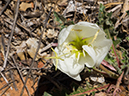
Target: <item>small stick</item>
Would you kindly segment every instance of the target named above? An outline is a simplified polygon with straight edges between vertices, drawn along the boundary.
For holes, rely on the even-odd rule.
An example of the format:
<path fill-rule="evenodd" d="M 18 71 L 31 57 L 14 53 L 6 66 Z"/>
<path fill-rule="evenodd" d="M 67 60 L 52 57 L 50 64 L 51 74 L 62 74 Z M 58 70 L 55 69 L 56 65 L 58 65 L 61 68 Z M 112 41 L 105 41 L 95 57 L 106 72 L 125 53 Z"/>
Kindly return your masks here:
<path fill-rule="evenodd" d="M 3 74 L 3 73 L 0 72 L 0 73 L 8 85 L 9 82 L 8 81 Z M 10 89 L 13 90 L 13 89 L 9 84 Z"/>
<path fill-rule="evenodd" d="M 11 79 L 14 81 L 14 77 L 13 74 L 12 70 L 9 70 L 11 75 Z M 13 85 L 16 91 L 18 91 L 18 89 L 15 83 L 16 82 L 13 82 Z"/>
<path fill-rule="evenodd" d="M 112 91 L 110 90 L 113 89 L 114 89 L 113 95 L 111 96 L 116 96 L 116 94 L 121 92 L 121 89 L 119 88 L 124 74 L 124 71 L 123 71 L 119 78 L 118 77 L 116 85 L 111 85 L 107 91 L 108 92 Z"/>
<path fill-rule="evenodd" d="M 7 0 L 7 2 L 3 9 L 1 10 L 0 15 L 0 17 L 5 10 L 9 4 L 11 0 Z"/>
<path fill-rule="evenodd" d="M 59 44 L 55 43 L 51 43 L 49 44 L 43 48 L 40 52 L 41 52 L 45 51 L 53 46 L 57 46 Z"/>
<path fill-rule="evenodd" d="M 34 57 L 30 66 L 30 69 L 25 80 L 25 82 L 21 92 L 20 96 L 22 96 L 24 89 L 25 86 L 28 78 L 31 72 L 31 70 L 33 66 L 35 59 L 39 50 L 42 38 L 44 30 L 48 21 L 50 15 L 52 10 L 52 7 L 51 9 L 46 20 L 45 21 L 44 27 L 41 34 L 38 46 Z"/>
<path fill-rule="evenodd" d="M 16 81 L 17 80 L 14 80 L 6 84 L 1 88 L 0 89 L 1 90 L 8 86 L 10 84 Z"/>
<path fill-rule="evenodd" d="M 10 38 L 8 44 L 7 50 L 4 62 L 3 69 L 3 71 L 5 67 L 6 67 L 8 55 L 9 55 L 9 51 L 11 42 L 13 35 L 16 23 L 18 15 L 19 8 L 20 0 L 17 0 L 17 3 L 16 12 L 13 24 L 13 29 L 12 27 Z"/>
<path fill-rule="evenodd" d="M 2 93 L 0 96 L 1 96 L 8 90 L 10 86 L 8 86 Z"/>
<path fill-rule="evenodd" d="M 95 92 L 93 91 L 103 90 L 109 87 L 110 84 L 107 84 L 101 87 L 96 88 L 83 92 L 73 95 L 69 95 L 72 96 L 79 96 L 90 93 Z"/>
<path fill-rule="evenodd" d="M 120 68 L 120 62 L 117 55 L 114 45 L 112 43 L 112 47 L 115 54 L 117 63 L 119 68 Z"/>
<path fill-rule="evenodd" d="M 124 71 L 123 71 L 119 78 L 117 80 L 116 86 L 118 89 L 120 85 L 124 74 Z"/>
<path fill-rule="evenodd" d="M 13 60 L 16 67 L 21 79 L 23 84 L 25 84 L 25 82 L 23 78 L 22 73 L 20 71 L 18 66 L 17 65 L 13 56 L 11 56 Z M 25 86 L 26 90 L 29 96 L 31 96 L 29 91 L 26 85 Z"/>
<path fill-rule="evenodd" d="M 99 67 L 104 71 L 111 77 L 115 79 L 118 78 L 118 74 L 116 74 L 113 72 L 107 69 L 106 69 L 101 63 Z"/>
<path fill-rule="evenodd" d="M 4 52 L 3 56 L 4 54 L 4 61 L 5 59 L 5 54 L 6 54 L 5 50 L 5 46 L 3 34 L 2 33 L 1 39 Z"/>
<path fill-rule="evenodd" d="M 119 69 L 120 67 L 120 62 L 117 55 L 114 45 L 112 43 L 112 46 L 114 53 L 116 57 L 116 60 L 118 64 Z M 111 36 L 108 30 L 108 35 L 111 40 L 112 40 Z"/>

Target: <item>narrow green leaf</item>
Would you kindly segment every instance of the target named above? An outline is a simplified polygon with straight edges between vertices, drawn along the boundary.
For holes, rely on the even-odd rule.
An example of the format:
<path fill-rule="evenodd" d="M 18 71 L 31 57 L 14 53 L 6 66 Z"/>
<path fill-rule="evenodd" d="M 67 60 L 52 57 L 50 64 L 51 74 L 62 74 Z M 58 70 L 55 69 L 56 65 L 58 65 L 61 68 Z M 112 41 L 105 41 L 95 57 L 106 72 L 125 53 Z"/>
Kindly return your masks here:
<path fill-rule="evenodd" d="M 128 36 L 126 38 L 129 42 L 129 36 Z"/>
<path fill-rule="evenodd" d="M 62 17 L 64 16 L 59 14 L 60 13 L 54 12 L 54 16 L 56 17 L 56 21 L 58 21 L 61 25 L 61 23 L 65 23 L 66 19 L 67 18 Z"/>
<path fill-rule="evenodd" d="M 100 4 L 100 6 L 99 11 L 102 12 L 104 11 L 105 7 L 103 4 Z"/>
<path fill-rule="evenodd" d="M 43 96 L 52 96 L 52 95 L 46 92 L 44 92 Z"/>

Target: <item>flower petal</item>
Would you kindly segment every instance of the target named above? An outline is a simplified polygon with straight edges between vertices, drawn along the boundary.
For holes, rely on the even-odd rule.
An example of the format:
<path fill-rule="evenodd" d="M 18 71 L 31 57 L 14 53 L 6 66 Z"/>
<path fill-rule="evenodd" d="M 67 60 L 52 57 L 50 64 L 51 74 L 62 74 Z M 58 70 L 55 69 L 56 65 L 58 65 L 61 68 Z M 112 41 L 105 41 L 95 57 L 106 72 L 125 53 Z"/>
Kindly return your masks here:
<path fill-rule="evenodd" d="M 110 48 L 112 44 L 112 40 L 106 38 L 105 35 L 106 34 L 100 34 L 102 35 L 98 35 L 96 39 L 93 43 L 93 46 L 100 48 L 105 47 L 103 46 L 108 46 Z"/>
<path fill-rule="evenodd" d="M 67 58 L 63 56 L 63 57 L 61 58 L 65 60 L 63 61 L 59 59 L 58 62 L 57 68 L 62 71 L 62 72 L 66 74 L 72 78 L 78 81 L 82 81 L 81 80 L 79 73 L 84 69 L 84 65 L 78 64 L 76 58 L 75 59 L 75 54 L 73 54 L 73 55 L 68 58 Z M 57 53 L 57 54 L 60 53 L 58 49 L 56 47 L 55 50 Z M 54 64 L 56 64 L 55 61 L 54 59 Z"/>
<path fill-rule="evenodd" d="M 100 65 L 102 61 L 105 57 L 107 55 L 108 51 L 110 48 L 112 44 L 112 40 L 106 38 L 105 35 L 99 35 L 93 43 L 93 46 L 96 54 L 96 58 L 97 62 L 96 60 L 96 66 L 99 66 Z"/>
<path fill-rule="evenodd" d="M 81 80 L 79 73 L 84 69 L 84 64 L 88 67 L 92 67 L 96 65 L 99 66 L 99 65 L 102 61 L 108 52 L 109 48 L 110 49 L 112 42 L 111 40 L 107 39 L 106 38 L 105 32 L 96 24 L 91 23 L 87 22 L 80 22 L 74 25 L 70 25 L 69 27 L 63 29 L 60 33 L 58 39 L 58 45 L 55 49 L 57 56 L 55 56 L 60 58 L 53 60 L 54 65 L 56 65 L 58 60 L 58 63 L 57 68 L 72 78 L 79 81 Z"/>
<path fill-rule="evenodd" d="M 107 54 L 109 49 L 110 49 L 110 48 L 112 44 L 110 40 L 108 40 L 110 41 L 106 43 L 105 41 L 105 43 L 108 45 L 101 48 L 97 47 L 99 48 L 95 47 L 97 48 L 94 48 L 96 53 L 96 57 L 97 61 L 96 62 L 96 66 L 99 66 Z"/>
<path fill-rule="evenodd" d="M 95 24 L 87 22 L 80 22 L 78 23 L 71 28 L 77 30 L 79 29 L 83 31 L 78 31 L 76 32 L 78 36 L 82 38 L 86 38 L 94 36 L 97 31 L 99 30 L 99 34 L 104 34 L 103 30 L 101 30 L 97 24 Z"/>
<path fill-rule="evenodd" d="M 93 67 L 94 66 L 96 61 L 96 56 L 95 58 L 96 54 L 94 50 L 91 46 L 85 45 L 83 45 L 82 48 L 86 51 L 88 55 L 86 57 L 87 62 L 85 63 L 87 67 Z"/>
<path fill-rule="evenodd" d="M 72 25 L 68 26 L 68 27 L 63 29 L 60 33 L 58 37 L 58 44 L 59 46 L 64 43 L 64 42 L 67 38 L 70 32 L 70 31 L 73 26 L 74 25 Z"/>

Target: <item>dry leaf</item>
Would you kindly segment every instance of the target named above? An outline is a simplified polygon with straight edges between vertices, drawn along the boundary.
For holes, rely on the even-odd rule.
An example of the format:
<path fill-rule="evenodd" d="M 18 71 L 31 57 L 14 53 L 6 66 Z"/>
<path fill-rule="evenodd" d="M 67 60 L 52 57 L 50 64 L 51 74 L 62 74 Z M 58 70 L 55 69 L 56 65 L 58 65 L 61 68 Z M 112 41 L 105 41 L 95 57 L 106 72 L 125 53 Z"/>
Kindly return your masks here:
<path fill-rule="evenodd" d="M 39 40 L 35 38 L 29 38 L 26 42 L 26 43 L 29 48 L 28 47 L 27 51 L 31 58 L 34 58 L 38 45 Z M 35 60 L 37 61 L 39 58 L 42 58 L 48 55 L 47 54 L 46 52 L 42 53 L 40 51 L 42 49 L 39 49 L 39 51 L 36 58 Z M 42 45 L 42 43 L 40 48 L 44 45 Z"/>
<path fill-rule="evenodd" d="M 25 60 L 25 58 L 23 50 L 22 49 L 20 53 L 20 50 L 17 54 L 18 56 L 21 60 Z"/>
<path fill-rule="evenodd" d="M 39 63 L 38 61 L 38 68 L 42 68 L 44 65 L 44 63 L 40 61 Z"/>
<path fill-rule="evenodd" d="M 3 60 L 4 60 L 4 50 L 2 45 L 0 45 L 1 51 L 0 49 L 1 53 L 2 54 L 0 54 Z"/>
<path fill-rule="evenodd" d="M 28 47 L 27 51 L 31 58 L 34 58 L 38 45 L 38 40 L 34 38 L 29 38 L 26 42 L 26 43 Z M 38 54 L 36 60 L 40 59 L 39 58 Z"/>
<path fill-rule="evenodd" d="M 53 38 L 58 35 L 58 31 L 57 33 L 54 29 L 48 29 L 47 34 L 48 39 L 49 38 Z"/>
<path fill-rule="evenodd" d="M 21 45 L 16 47 L 17 51 L 16 52 L 21 60 L 25 60 L 25 58 L 24 53 L 26 52 L 31 56 L 29 57 L 34 58 L 38 45 L 39 40 L 35 38 L 30 38 L 26 41 L 24 41 L 20 44 Z M 46 52 L 41 53 L 41 49 L 43 46 L 43 44 L 41 44 L 41 46 L 37 55 L 36 60 L 35 58 L 36 62 L 39 58 L 42 58 L 48 55 L 47 54 Z"/>
<path fill-rule="evenodd" d="M 129 0 L 125 0 L 122 11 L 124 13 L 129 10 Z"/>
<path fill-rule="evenodd" d="M 23 2 L 20 4 L 20 9 L 18 10 L 22 11 L 26 11 L 27 8 L 32 8 L 33 7 L 31 3 L 27 3 Z"/>
<path fill-rule="evenodd" d="M 36 11 L 25 13 L 22 15 L 25 17 L 30 17 L 28 18 L 38 17 L 42 15 L 43 13 L 43 11 L 35 10 Z"/>
<path fill-rule="evenodd" d="M 97 77 L 93 76 L 90 76 L 90 79 L 95 82 L 104 83 L 105 81 L 104 77 L 99 77 L 95 76 Z"/>
<path fill-rule="evenodd" d="M 72 1 L 70 1 L 68 5 L 64 11 L 63 10 L 63 14 L 65 17 L 67 13 L 71 12 L 75 12 L 75 11 L 81 14 L 83 14 L 84 13 L 85 15 L 88 10 L 87 9 L 82 7 L 82 3 L 78 2 L 75 2 L 75 3 Z"/>
<path fill-rule="evenodd" d="M 3 53 L 0 53 L 0 56 L 3 61 L 4 61 L 4 57 Z"/>
<path fill-rule="evenodd" d="M 17 46 L 16 49 L 17 51 L 16 52 L 18 56 L 21 60 L 25 60 L 25 58 L 24 54 L 26 46 L 25 41 L 24 41 L 19 45 L 21 46 Z"/>

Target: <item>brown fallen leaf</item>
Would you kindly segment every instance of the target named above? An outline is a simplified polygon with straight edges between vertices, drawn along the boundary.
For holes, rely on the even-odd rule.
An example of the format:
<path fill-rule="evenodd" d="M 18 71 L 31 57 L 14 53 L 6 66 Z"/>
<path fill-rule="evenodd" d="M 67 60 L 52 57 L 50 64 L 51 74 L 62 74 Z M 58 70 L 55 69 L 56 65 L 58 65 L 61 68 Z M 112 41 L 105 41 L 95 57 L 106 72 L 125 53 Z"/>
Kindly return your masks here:
<path fill-rule="evenodd" d="M 48 38 L 53 38 L 57 36 L 58 34 L 58 32 L 53 29 L 48 29 L 47 32 L 47 34 L 46 34 Z"/>
<path fill-rule="evenodd" d="M 32 3 L 28 3 L 22 2 L 20 5 L 20 6 L 19 10 L 22 11 L 27 11 L 25 10 L 29 8 L 33 8 L 33 7 Z"/>
<path fill-rule="evenodd" d="M 38 61 L 38 68 L 42 68 L 44 65 L 44 63 L 40 61 L 39 63 Z"/>
<path fill-rule="evenodd" d="M 26 42 L 28 48 L 27 51 L 31 58 L 34 58 L 38 45 L 38 40 L 34 38 L 29 38 Z M 36 60 L 40 59 L 39 58 L 38 54 Z"/>
<path fill-rule="evenodd" d="M 25 57 L 23 51 L 22 51 L 18 53 L 17 52 L 18 57 L 22 60 L 25 60 Z"/>
<path fill-rule="evenodd" d="M 122 11 L 124 13 L 129 10 L 129 0 L 125 0 Z"/>
<path fill-rule="evenodd" d="M 25 49 L 26 45 L 24 40 L 20 45 L 21 46 L 17 46 L 16 49 L 17 51 L 16 52 L 18 56 L 21 60 L 25 60 L 24 51 L 25 53 Z"/>
<path fill-rule="evenodd" d="M 3 53 L 0 53 L 0 56 L 4 62 L 4 57 Z"/>
<path fill-rule="evenodd" d="M 25 17 L 30 17 L 28 18 L 38 17 L 42 15 L 43 13 L 43 11 L 35 10 L 36 11 L 25 13 L 22 15 Z"/>

